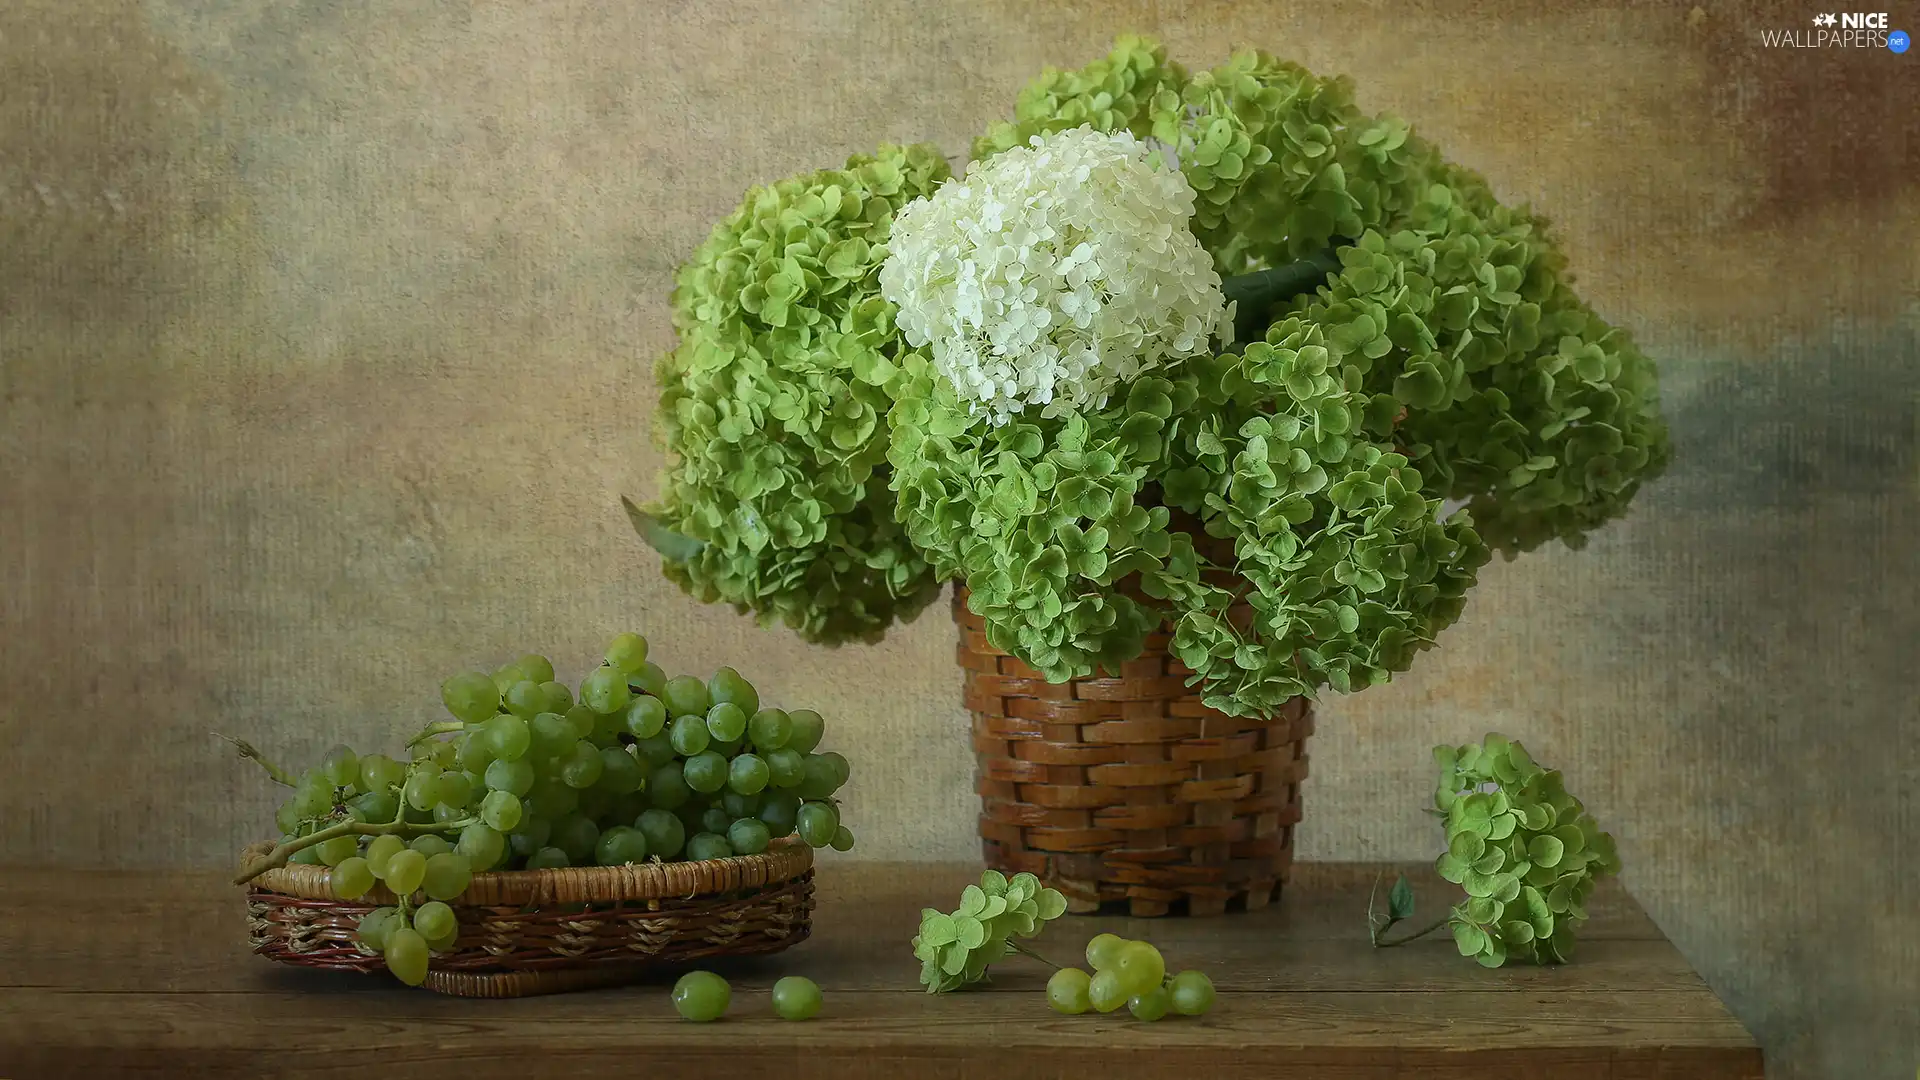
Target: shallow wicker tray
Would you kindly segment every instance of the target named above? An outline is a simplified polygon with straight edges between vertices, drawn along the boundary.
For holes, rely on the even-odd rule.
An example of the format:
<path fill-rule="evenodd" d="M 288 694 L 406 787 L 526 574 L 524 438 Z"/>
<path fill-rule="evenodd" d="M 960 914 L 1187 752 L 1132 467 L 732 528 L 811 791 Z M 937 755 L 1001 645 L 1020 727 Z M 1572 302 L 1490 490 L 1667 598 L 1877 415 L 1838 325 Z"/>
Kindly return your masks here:
<path fill-rule="evenodd" d="M 425 987 L 438 992 L 467 997 L 521 997 L 617 984 L 643 977 L 650 969 L 705 957 L 773 953 L 806 939 L 813 905 L 813 851 L 795 836 L 774 841 L 764 854 L 703 861 L 478 874 L 454 906 L 461 929 L 454 949 L 434 956 Z M 248 884 L 248 931 L 251 950 L 278 962 L 307 967 L 386 974 L 383 959 L 355 940 L 355 925 L 369 910 L 396 902 L 383 886 L 352 902 L 334 897 L 325 866 L 291 865 L 268 871 Z M 249 858 L 266 853 L 270 844 L 248 848 Z"/>

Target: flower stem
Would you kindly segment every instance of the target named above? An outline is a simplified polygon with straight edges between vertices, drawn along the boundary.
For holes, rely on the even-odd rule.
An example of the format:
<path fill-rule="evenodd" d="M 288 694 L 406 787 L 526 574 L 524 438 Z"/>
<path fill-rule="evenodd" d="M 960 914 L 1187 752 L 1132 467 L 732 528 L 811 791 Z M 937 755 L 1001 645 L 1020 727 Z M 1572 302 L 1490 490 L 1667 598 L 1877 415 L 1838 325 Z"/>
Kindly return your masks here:
<path fill-rule="evenodd" d="M 1283 301 L 1318 288 L 1329 275 L 1339 271 L 1341 265 L 1337 251 L 1351 242 L 1336 237 L 1325 249 L 1290 263 L 1228 278 L 1222 284 L 1222 293 L 1228 301 L 1237 302 L 1235 322 L 1235 346 L 1263 338 L 1273 308 Z"/>
<path fill-rule="evenodd" d="M 291 788 L 297 786 L 297 781 L 284 769 L 264 757 L 249 742 L 218 732 L 211 732 L 215 737 L 225 740 L 235 746 L 241 758 L 256 761 L 267 773 L 272 781 Z"/>
<path fill-rule="evenodd" d="M 1374 942 L 1375 947 L 1382 948 L 1393 947 L 1405 944 L 1445 927 L 1452 920 L 1450 915 L 1419 931 L 1392 941 L 1383 940 L 1376 938 Z"/>
<path fill-rule="evenodd" d="M 1010 937 L 1006 941 L 1011 950 L 1039 961 L 1056 970 L 1061 970 L 1061 966 Z"/>
<path fill-rule="evenodd" d="M 283 842 L 247 866 L 232 882 L 236 885 L 244 884 L 271 869 L 284 865 L 288 857 L 311 846 L 345 835 L 374 836 L 390 834 L 407 835 L 457 831 L 477 822 L 478 818 L 465 818 L 443 823 L 407 823 L 399 821 L 384 824 L 368 823 L 350 820 L 341 821 L 304 836 Z"/>

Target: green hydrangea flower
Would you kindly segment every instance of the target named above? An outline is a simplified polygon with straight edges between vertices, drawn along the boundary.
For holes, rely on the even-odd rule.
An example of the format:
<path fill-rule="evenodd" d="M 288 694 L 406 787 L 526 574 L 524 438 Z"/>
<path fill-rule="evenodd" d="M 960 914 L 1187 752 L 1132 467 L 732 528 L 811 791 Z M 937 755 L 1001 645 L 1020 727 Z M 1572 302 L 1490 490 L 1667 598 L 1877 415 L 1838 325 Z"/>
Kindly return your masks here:
<path fill-rule="evenodd" d="M 768 621 L 781 620 L 811 641 L 875 640 L 896 619 L 912 618 L 938 593 L 938 583 L 895 521 L 884 461 L 892 384 L 921 359 L 903 344 L 877 281 L 894 213 L 906 202 L 930 192 L 950 171 L 935 148 L 918 145 L 849 158 L 844 168 L 755 187 L 678 273 L 672 300 L 679 345 L 657 364 L 666 441 L 676 456 L 656 518 L 664 527 L 698 544 L 691 557 L 667 559 L 666 574 L 702 601 L 725 601 Z"/>
<path fill-rule="evenodd" d="M 1600 877 L 1617 873 L 1620 866 L 1612 836 L 1600 830 L 1579 800 L 1566 792 L 1560 774 L 1537 765 L 1520 744 L 1491 733 L 1480 743 L 1435 748 L 1439 774 L 1434 806 L 1445 818 L 1448 850 L 1436 862 L 1440 876 L 1465 888 L 1468 898 L 1451 909 L 1450 927 L 1461 954 L 1494 968 L 1513 958 L 1535 963 L 1562 963 L 1571 958 L 1578 926 L 1588 918 L 1583 906 Z"/>

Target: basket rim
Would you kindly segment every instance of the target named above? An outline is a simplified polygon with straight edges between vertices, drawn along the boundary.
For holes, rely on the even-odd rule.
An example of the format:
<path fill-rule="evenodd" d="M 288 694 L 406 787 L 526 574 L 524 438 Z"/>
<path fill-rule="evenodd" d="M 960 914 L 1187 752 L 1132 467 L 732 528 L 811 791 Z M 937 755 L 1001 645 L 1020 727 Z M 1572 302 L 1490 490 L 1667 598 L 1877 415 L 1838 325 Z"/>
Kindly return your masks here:
<path fill-rule="evenodd" d="M 468 889 L 457 899 L 458 906 L 612 903 L 639 900 L 689 900 L 703 895 L 729 893 L 790 881 L 812 870 L 814 850 L 796 835 L 773 840 L 764 853 L 693 862 L 653 862 L 607 867 L 573 867 L 537 870 L 491 871 L 474 875 Z M 382 884 L 351 902 L 333 893 L 328 866 L 290 864 L 266 871 L 248 883 L 248 889 L 317 900 L 387 905 L 398 901 Z M 273 848 L 269 841 L 247 847 L 242 858 L 256 857 Z"/>

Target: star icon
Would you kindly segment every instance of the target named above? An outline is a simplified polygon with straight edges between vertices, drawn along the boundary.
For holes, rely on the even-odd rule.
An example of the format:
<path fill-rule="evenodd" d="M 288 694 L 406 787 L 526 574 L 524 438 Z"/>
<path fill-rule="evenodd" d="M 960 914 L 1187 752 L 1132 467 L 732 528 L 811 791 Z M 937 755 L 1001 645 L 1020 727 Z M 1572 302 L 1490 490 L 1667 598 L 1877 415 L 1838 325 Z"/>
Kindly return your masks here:
<path fill-rule="evenodd" d="M 1837 20 L 1834 14 L 1830 13 L 1816 14 L 1812 20 L 1813 25 L 1818 26 L 1832 26 L 1836 24 Z"/>

